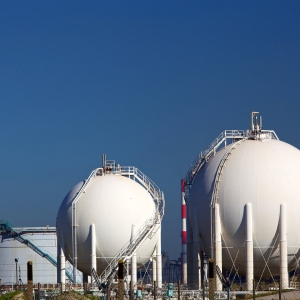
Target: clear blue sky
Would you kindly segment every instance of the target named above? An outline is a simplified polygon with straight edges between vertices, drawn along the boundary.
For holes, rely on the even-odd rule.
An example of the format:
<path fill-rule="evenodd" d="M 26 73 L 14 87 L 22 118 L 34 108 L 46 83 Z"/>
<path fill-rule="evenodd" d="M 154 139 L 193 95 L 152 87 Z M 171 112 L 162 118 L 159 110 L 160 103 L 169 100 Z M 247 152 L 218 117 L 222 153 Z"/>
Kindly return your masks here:
<path fill-rule="evenodd" d="M 134 165 L 147 175 L 164 191 L 166 199 L 166 213 L 163 223 L 163 250 L 169 252 L 172 258 L 178 258 L 181 250 L 180 182 L 198 152 L 202 151 L 224 129 L 248 129 L 251 111 L 259 111 L 263 116 L 263 129 L 273 129 L 282 140 L 300 148 L 300 83 L 300 1 L 294 1 L 61 1 L 33 1 L 0 1 L 0 88 L 1 160 L 0 219 L 8 220 L 15 226 L 54 226 L 59 205 L 66 194 L 76 183 L 87 177 L 94 168 L 101 167 L 101 154 L 106 153 L 108 159 L 113 159 L 122 165 Z"/>

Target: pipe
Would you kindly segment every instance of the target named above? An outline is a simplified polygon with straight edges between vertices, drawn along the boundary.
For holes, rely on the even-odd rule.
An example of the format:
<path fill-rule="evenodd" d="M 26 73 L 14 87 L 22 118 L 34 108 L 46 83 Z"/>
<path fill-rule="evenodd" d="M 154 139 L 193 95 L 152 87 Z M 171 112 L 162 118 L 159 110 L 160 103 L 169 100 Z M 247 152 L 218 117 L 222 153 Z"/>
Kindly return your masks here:
<path fill-rule="evenodd" d="M 106 154 L 102 154 L 102 166 L 103 170 L 105 170 L 106 164 Z"/>
<path fill-rule="evenodd" d="M 62 289 L 64 292 L 65 288 L 65 284 L 66 280 L 65 276 L 65 257 L 63 248 L 64 246 L 64 242 L 62 234 L 62 230 L 59 230 L 58 234 L 57 245 L 57 263 L 58 261 L 57 268 L 57 283 L 62 283 Z M 59 227 L 56 228 L 59 229 Z"/>
<path fill-rule="evenodd" d="M 286 205 L 287 204 L 284 203 L 280 204 L 280 279 L 281 287 L 282 289 L 290 287 L 289 286 L 288 272 L 287 247 L 287 236 L 286 215 Z"/>
<path fill-rule="evenodd" d="M 156 247 L 155 247 L 152 257 L 152 281 L 155 282 L 157 281 L 157 271 L 156 256 Z"/>
<path fill-rule="evenodd" d="M 182 241 L 182 252 L 181 256 L 182 270 L 182 282 L 183 284 L 187 284 L 187 241 L 186 222 L 186 211 L 185 192 L 185 183 L 183 179 L 181 181 L 181 207 L 182 227 L 182 235 L 181 233 Z"/>
<path fill-rule="evenodd" d="M 94 269 L 97 273 L 97 269 L 96 252 L 96 235 L 95 224 L 91 224 L 90 227 L 91 245 L 91 263 L 90 267 L 91 271 L 91 277 L 92 275 L 92 269 Z"/>
<path fill-rule="evenodd" d="M 215 253 L 215 265 L 218 265 L 221 271 L 222 269 L 222 250 L 221 231 L 221 226 L 219 210 L 219 205 L 220 204 L 216 203 L 214 209 L 214 213 L 215 227 L 214 225 L 215 231 L 215 240 L 214 245 Z M 216 276 L 215 280 L 216 286 L 216 290 L 218 291 L 222 291 L 222 284 L 219 278 Z"/>
<path fill-rule="evenodd" d="M 254 274 L 253 259 L 253 235 L 252 214 L 252 206 L 249 202 L 245 205 L 246 213 L 246 288 L 249 292 L 253 289 L 252 285 L 253 285 Z"/>
<path fill-rule="evenodd" d="M 254 132 L 254 128 L 255 130 L 254 125 L 253 119 L 256 114 L 259 114 L 259 112 L 252 112 L 251 115 L 251 131 Z"/>
<path fill-rule="evenodd" d="M 157 286 L 158 288 L 162 288 L 162 265 L 161 248 L 161 224 L 160 222 L 160 226 L 157 232 L 157 238 L 156 249 L 157 267 Z"/>
<path fill-rule="evenodd" d="M 133 288 L 134 289 L 137 282 L 137 263 L 136 252 L 132 255 L 131 262 L 131 280 Z M 135 226 L 136 225 L 132 224 L 131 231 L 131 242 L 133 242 L 133 240 L 135 232 Z"/>

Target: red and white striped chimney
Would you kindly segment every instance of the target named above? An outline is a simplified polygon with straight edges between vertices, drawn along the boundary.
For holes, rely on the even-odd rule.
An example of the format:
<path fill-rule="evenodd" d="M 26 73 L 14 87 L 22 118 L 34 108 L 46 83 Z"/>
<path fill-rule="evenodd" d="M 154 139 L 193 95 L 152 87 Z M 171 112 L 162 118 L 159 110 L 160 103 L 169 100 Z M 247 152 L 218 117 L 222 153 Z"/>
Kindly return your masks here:
<path fill-rule="evenodd" d="M 182 178 L 181 183 L 181 189 L 182 203 L 181 207 L 182 225 L 182 231 L 181 235 L 182 239 L 182 249 L 181 258 L 182 276 L 182 282 L 183 284 L 187 284 L 187 241 L 186 222 L 186 211 L 185 192 L 185 182 Z"/>

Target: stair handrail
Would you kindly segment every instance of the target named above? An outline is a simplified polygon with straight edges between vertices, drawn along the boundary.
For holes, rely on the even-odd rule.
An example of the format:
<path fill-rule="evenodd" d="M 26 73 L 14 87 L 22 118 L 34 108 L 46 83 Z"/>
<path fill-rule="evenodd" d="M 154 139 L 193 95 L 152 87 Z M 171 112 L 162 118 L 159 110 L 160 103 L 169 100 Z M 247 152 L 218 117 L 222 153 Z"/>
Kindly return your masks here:
<path fill-rule="evenodd" d="M 56 267 L 57 267 L 57 263 L 55 259 L 49 254 L 46 253 L 29 240 L 22 237 L 19 233 L 15 231 L 7 221 L 1 221 L 0 219 L 0 224 L 2 225 L 10 231 L 10 233 L 14 235 L 15 237 L 15 239 L 24 244 L 34 251 L 42 257 L 43 257 L 46 259 Z M 70 273 L 66 270 L 65 271 L 65 272 L 70 281 L 73 282 L 73 279 Z"/>
<path fill-rule="evenodd" d="M 84 183 L 75 196 L 72 201 L 72 239 L 73 269 L 73 277 L 76 284 L 77 260 L 77 238 L 76 227 L 77 229 L 76 220 L 76 215 L 77 217 L 76 210 L 76 205 L 82 194 L 83 194 L 90 183 L 95 176 L 103 171 L 103 168 L 96 168 L 96 169 L 92 171 L 88 178 L 84 181 Z"/>
<path fill-rule="evenodd" d="M 134 180 L 141 184 L 150 194 L 155 204 L 155 210 L 154 217 L 146 220 L 139 230 L 135 233 L 132 239 L 125 244 L 112 260 L 100 276 L 100 282 L 106 282 L 109 280 L 116 269 L 118 260 L 122 258 L 125 259 L 130 259 L 134 253 L 146 238 L 150 236 L 154 231 L 155 227 L 159 224 L 163 217 L 165 204 L 163 192 L 159 189 L 157 185 L 144 174 L 135 167 L 124 167 L 116 166 L 115 161 L 106 161 L 104 167 L 95 169 L 84 183 L 72 201 L 72 237 L 73 259 L 73 277 L 76 283 L 77 257 L 77 243 L 76 226 L 77 228 L 76 219 L 76 204 L 92 180 L 96 175 L 100 175 L 104 176 L 109 173 L 122 175 Z"/>
<path fill-rule="evenodd" d="M 222 158 L 220 162 L 216 173 L 216 177 L 214 181 L 214 185 L 212 194 L 211 199 L 211 207 L 214 207 L 218 200 L 219 187 L 223 170 L 226 165 L 226 161 L 230 158 L 229 157 L 237 147 L 238 146 L 244 141 L 248 139 L 249 138 L 245 137 L 244 138 L 237 142 L 232 145 Z"/>
<path fill-rule="evenodd" d="M 135 179 L 149 192 L 156 204 L 162 219 L 164 212 L 165 206 L 164 195 L 163 193 L 155 183 L 137 168 L 136 167 L 126 166 L 122 166 L 120 170 L 121 175 L 127 177 L 134 176 L 134 180 Z"/>
<path fill-rule="evenodd" d="M 229 139 L 237 141 L 246 137 L 252 136 L 250 130 L 225 130 L 219 134 L 215 140 L 208 146 L 206 150 L 200 152 L 193 161 L 188 171 L 185 179 L 185 183 L 188 188 L 192 185 L 195 178 L 197 174 L 202 167 L 208 160 L 211 156 L 211 155 L 216 153 L 217 149 L 225 142 L 225 146 L 228 138 Z M 276 135 L 275 131 L 271 130 L 261 130 L 261 133 L 268 135 L 272 139 L 279 140 L 278 136 Z"/>
<path fill-rule="evenodd" d="M 113 278 L 115 273 L 117 269 L 118 261 L 121 259 L 126 260 L 130 259 L 135 252 L 136 252 L 139 247 L 150 234 L 154 229 L 156 225 L 160 224 L 160 216 L 157 212 L 153 219 L 147 219 L 145 222 L 133 236 L 133 238 L 128 241 L 119 251 L 114 257 L 102 273 L 99 278 L 101 283 L 107 283 Z"/>

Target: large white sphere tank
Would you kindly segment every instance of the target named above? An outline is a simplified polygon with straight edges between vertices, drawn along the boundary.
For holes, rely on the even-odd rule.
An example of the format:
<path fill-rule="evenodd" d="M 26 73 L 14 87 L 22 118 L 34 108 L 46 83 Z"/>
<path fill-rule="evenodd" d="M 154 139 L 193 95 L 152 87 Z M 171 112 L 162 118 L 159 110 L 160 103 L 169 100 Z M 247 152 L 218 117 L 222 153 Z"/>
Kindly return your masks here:
<path fill-rule="evenodd" d="M 77 230 L 76 228 L 78 260 L 77 266 L 80 271 L 89 276 L 91 271 L 90 264 L 91 259 L 90 232 L 90 225 L 95 223 L 96 239 L 97 272 L 100 274 L 111 260 L 130 239 L 132 234 L 132 230 L 137 231 L 140 229 L 147 219 L 153 218 L 155 213 L 155 203 L 147 190 L 135 181 L 126 177 L 116 174 L 105 174 L 105 176 L 95 176 L 89 185 L 76 204 L 77 218 Z M 63 201 L 59 209 L 57 217 L 57 228 L 58 240 L 64 243 L 65 258 L 72 260 L 72 201 L 84 183 L 85 182 L 81 182 L 72 188 Z M 154 250 L 157 238 L 155 234 L 151 239 L 147 238 L 137 251 L 137 264 L 143 264 L 149 260 Z"/>
<path fill-rule="evenodd" d="M 218 199 L 222 231 L 223 257 L 222 262 L 224 269 L 232 270 L 234 260 L 236 268 L 240 263 L 239 274 L 245 275 L 246 258 L 245 253 L 246 228 L 245 215 L 245 204 L 252 203 L 253 225 L 254 263 L 254 276 L 260 276 L 263 272 L 264 276 L 278 275 L 280 265 L 279 242 L 279 220 L 281 203 L 286 203 L 288 264 L 289 271 L 295 269 L 299 255 L 300 237 L 299 233 L 300 221 L 300 150 L 284 142 L 273 139 L 253 140 L 249 139 L 241 142 L 232 152 L 224 166 L 219 184 Z M 217 171 L 223 157 L 232 145 L 227 145 L 208 160 L 199 171 L 195 178 L 190 192 L 189 205 L 189 216 L 192 229 L 199 231 L 201 246 L 202 250 L 211 256 L 211 214 L 210 207 Z"/>

